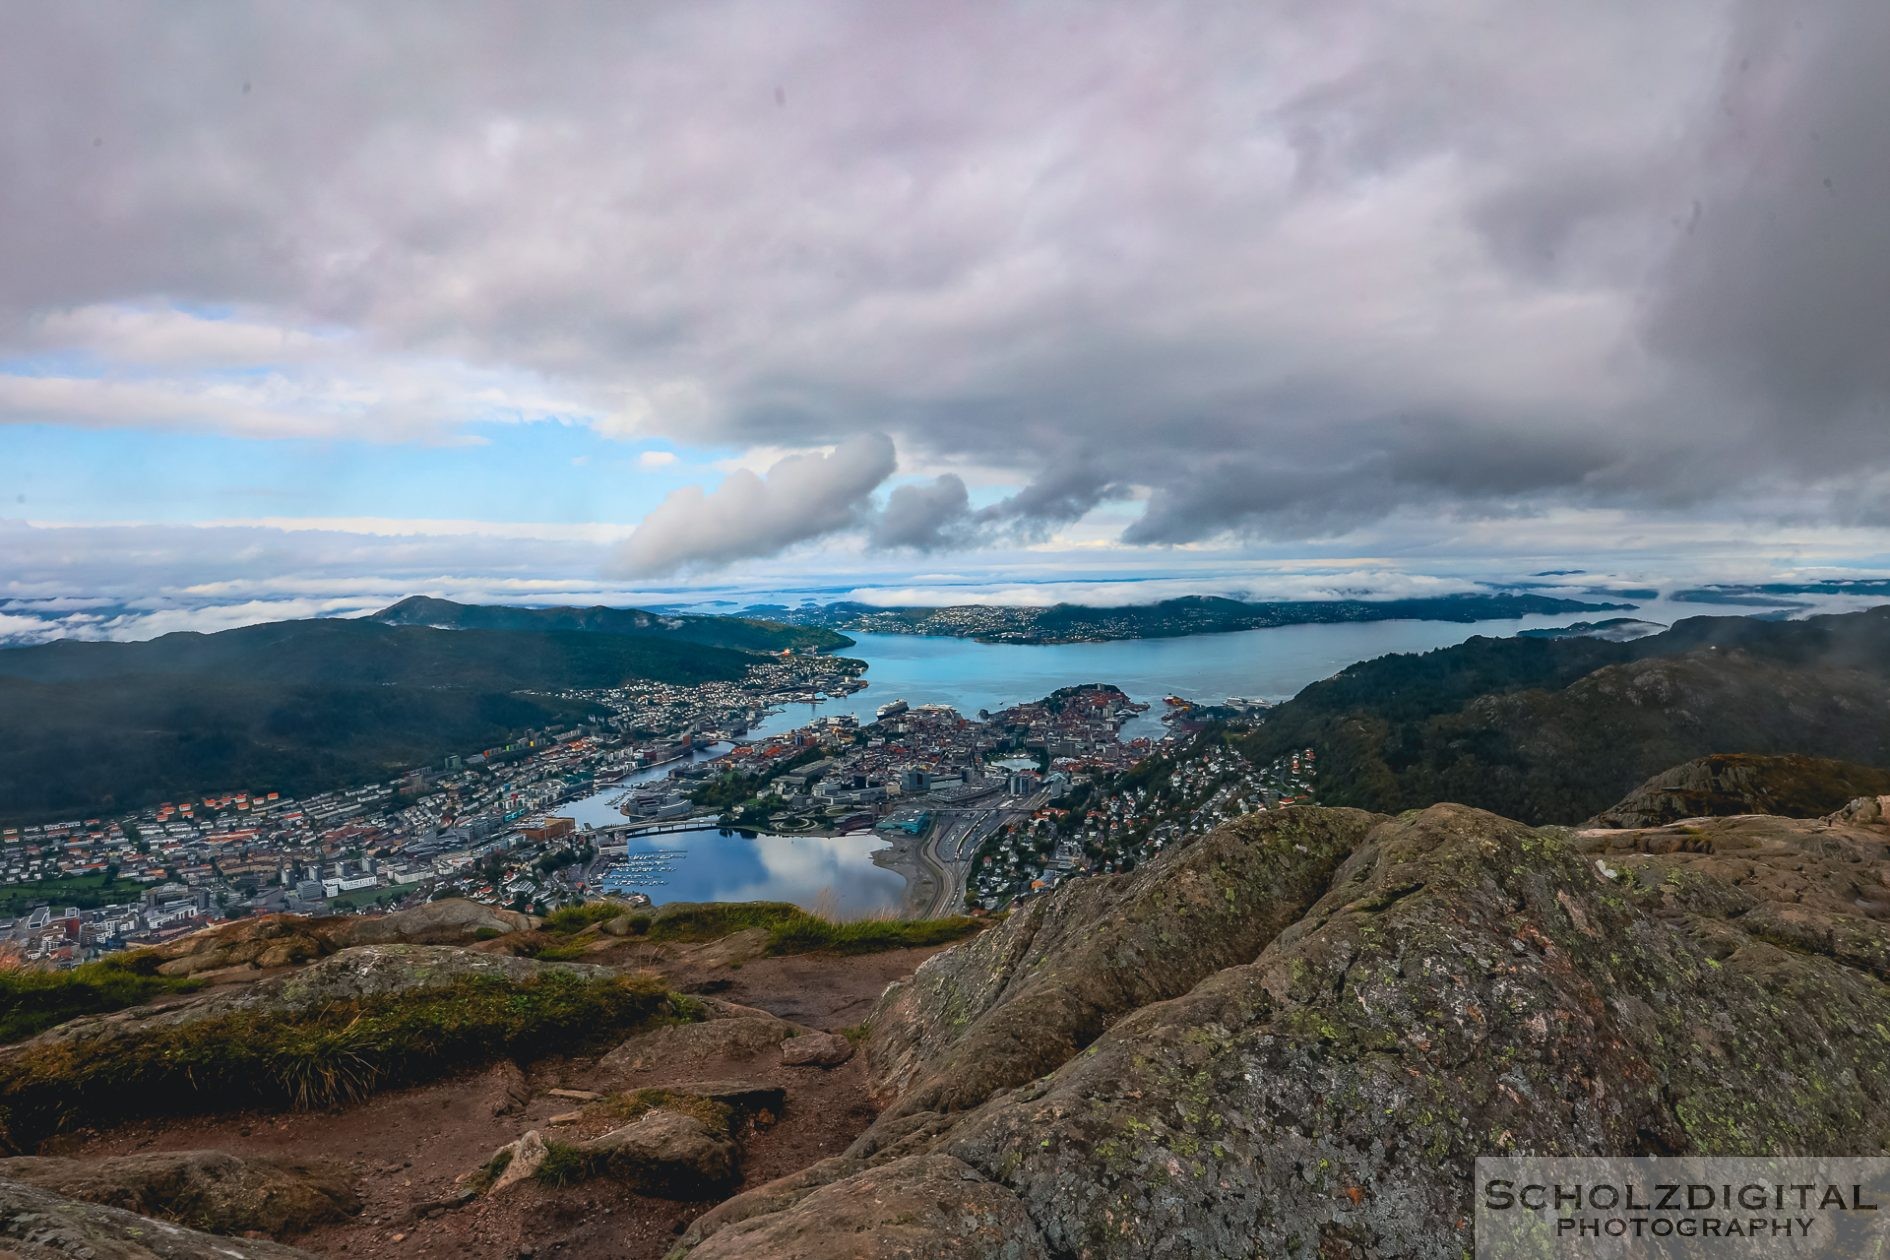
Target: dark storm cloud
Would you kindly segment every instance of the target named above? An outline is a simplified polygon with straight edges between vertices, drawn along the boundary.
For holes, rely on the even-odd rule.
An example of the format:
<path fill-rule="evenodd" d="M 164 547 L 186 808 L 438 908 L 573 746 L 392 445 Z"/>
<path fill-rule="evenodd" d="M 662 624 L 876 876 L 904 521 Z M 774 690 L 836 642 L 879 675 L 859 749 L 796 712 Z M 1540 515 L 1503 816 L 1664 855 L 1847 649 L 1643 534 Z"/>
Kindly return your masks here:
<path fill-rule="evenodd" d="M 1883 72 L 1883 50 L 1890 45 L 1890 7 L 1867 0 L 1851 0 L 1810 10 L 1768 6 L 1747 11 L 1737 25 L 1705 135 L 1712 166 L 1687 211 L 1686 229 L 1665 265 L 1650 311 L 1651 335 L 1659 348 L 1744 392 L 1777 423 L 1778 457 L 1791 461 L 1890 457 L 1890 180 L 1890 87 Z"/>
<path fill-rule="evenodd" d="M 968 541 L 969 495 L 963 479 L 953 474 L 942 474 L 928 482 L 901 485 L 891 491 L 869 534 L 872 545 L 884 549 L 906 548 L 919 551 L 933 551 L 963 545 Z"/>
<path fill-rule="evenodd" d="M 0 388 L 0 419 L 409 435 L 452 426 L 456 401 L 503 390 L 510 406 L 579 416 L 614 435 L 840 454 L 721 504 L 746 528 L 691 539 L 688 496 L 654 512 L 623 559 L 636 572 L 719 562 L 853 529 L 881 547 L 924 550 L 1041 536 L 1127 495 L 1147 503 L 1127 542 L 1179 544 L 1232 531 L 1269 539 L 1351 528 L 1408 507 L 1448 515 L 1576 506 L 1738 506 L 1752 487 L 1856 516 L 1868 508 L 1867 470 L 1889 456 L 1890 88 L 1876 61 L 1890 38 L 1890 8 L 1861 0 L 1825 5 L 1460 3 L 1414 11 L 1292 3 L 972 6 L 735 2 L 697 5 L 13 5 L 0 25 L 0 353 L 127 355 L 127 330 L 96 313 L 119 304 L 232 306 L 262 325 L 346 332 L 349 358 L 324 370 L 315 403 L 76 380 Z M 457 362 L 503 379 L 392 388 L 420 363 Z M 361 378 L 411 402 L 392 416 L 337 404 Z"/>

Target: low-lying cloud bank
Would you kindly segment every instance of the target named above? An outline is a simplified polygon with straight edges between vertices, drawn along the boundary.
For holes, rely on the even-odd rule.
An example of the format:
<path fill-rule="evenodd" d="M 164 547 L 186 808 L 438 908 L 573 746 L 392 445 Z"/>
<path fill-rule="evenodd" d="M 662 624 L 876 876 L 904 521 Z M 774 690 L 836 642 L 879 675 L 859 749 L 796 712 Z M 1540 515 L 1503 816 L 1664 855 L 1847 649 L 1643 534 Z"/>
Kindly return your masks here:
<path fill-rule="evenodd" d="M 1549 522 L 1538 535 L 1514 522 L 1492 521 L 1421 536 L 1415 523 L 1397 535 L 1411 555 L 1394 556 L 1382 536 L 1357 537 L 1324 549 L 1301 547 L 1279 554 L 1194 548 L 1186 551 L 1021 547 L 998 553 L 886 556 L 834 539 L 804 543 L 792 568 L 766 558 L 739 561 L 714 579 L 600 577 L 620 556 L 614 533 L 558 526 L 378 521 L 331 522 L 319 528 L 233 522 L 211 527 L 146 524 L 47 528 L 0 518 L 0 645 L 60 638 L 141 639 L 177 630 L 210 631 L 293 617 L 360 615 L 418 593 L 469 603 L 686 607 L 727 613 L 760 603 L 851 600 L 872 604 L 1132 604 L 1194 594 L 1256 599 L 1396 598 L 1511 587 L 1580 597 L 1602 591 L 1890 574 L 1890 536 L 1855 529 L 1803 531 L 1773 550 L 1725 547 L 1723 530 L 1693 523 L 1622 522 L 1591 516 Z M 1876 568 L 1845 562 L 1859 553 L 1879 556 Z M 1554 550 L 1572 537 L 1585 551 Z"/>

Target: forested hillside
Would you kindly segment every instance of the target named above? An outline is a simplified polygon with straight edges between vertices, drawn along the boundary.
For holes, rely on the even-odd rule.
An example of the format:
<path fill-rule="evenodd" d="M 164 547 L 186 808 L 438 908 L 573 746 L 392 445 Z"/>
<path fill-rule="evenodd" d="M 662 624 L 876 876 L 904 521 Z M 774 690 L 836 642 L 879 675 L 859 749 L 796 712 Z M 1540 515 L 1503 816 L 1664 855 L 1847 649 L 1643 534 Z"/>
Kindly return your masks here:
<path fill-rule="evenodd" d="M 518 732 L 593 714 L 596 706 L 546 695 L 556 690 L 610 687 L 636 678 L 688 683 L 740 678 L 755 656 L 723 648 L 607 634 L 427 629 L 328 619 L 265 624 L 213 634 L 178 633 L 143 643 L 60 642 L 0 651 L 0 705 L 11 737 L 0 750 L 0 817 L 17 818 L 128 807 L 157 798 L 255 784 L 298 794 L 381 776 L 456 752 L 504 742 Z"/>
<path fill-rule="evenodd" d="M 1681 762 L 1714 753 L 1800 753 L 1873 765 L 1890 765 L 1890 607 L 1863 612 L 1788 622 L 1735 618 L 1691 618 L 1662 634 L 1624 644 L 1592 639 L 1482 639 L 1420 655 L 1399 655 L 1363 662 L 1310 687 L 1274 711 L 1246 745 L 1255 760 L 1307 745 L 1321 750 L 1321 800 L 1390 812 L 1452 799 L 1534 823 L 1582 821 L 1609 806 L 1649 777 Z"/>

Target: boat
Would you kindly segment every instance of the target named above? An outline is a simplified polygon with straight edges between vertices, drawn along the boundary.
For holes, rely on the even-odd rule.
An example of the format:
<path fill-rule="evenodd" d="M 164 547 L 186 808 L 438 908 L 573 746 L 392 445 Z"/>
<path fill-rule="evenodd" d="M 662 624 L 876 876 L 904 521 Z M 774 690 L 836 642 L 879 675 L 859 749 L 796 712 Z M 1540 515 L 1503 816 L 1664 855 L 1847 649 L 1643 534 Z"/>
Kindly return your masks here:
<path fill-rule="evenodd" d="M 879 706 L 876 712 L 876 717 L 881 720 L 905 713 L 910 707 L 907 700 L 900 698 Z"/>

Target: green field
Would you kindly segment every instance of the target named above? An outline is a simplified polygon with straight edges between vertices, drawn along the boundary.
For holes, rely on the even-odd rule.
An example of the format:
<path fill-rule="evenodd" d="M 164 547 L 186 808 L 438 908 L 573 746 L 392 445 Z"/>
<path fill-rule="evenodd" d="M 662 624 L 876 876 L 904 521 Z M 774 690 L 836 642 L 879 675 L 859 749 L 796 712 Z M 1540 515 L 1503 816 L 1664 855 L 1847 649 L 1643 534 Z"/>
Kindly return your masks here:
<path fill-rule="evenodd" d="M 136 881 L 125 879 L 107 880 L 103 874 L 97 874 L 23 884 L 0 886 L 0 916 L 15 917 L 26 913 L 38 904 L 51 904 L 56 912 L 68 907 L 87 909 L 115 903 L 137 902 L 146 886 Z"/>
<path fill-rule="evenodd" d="M 331 899 L 329 905 L 337 909 L 361 909 L 371 907 L 385 902 L 390 904 L 403 898 L 409 890 L 397 887 L 377 886 L 341 894 Z"/>

